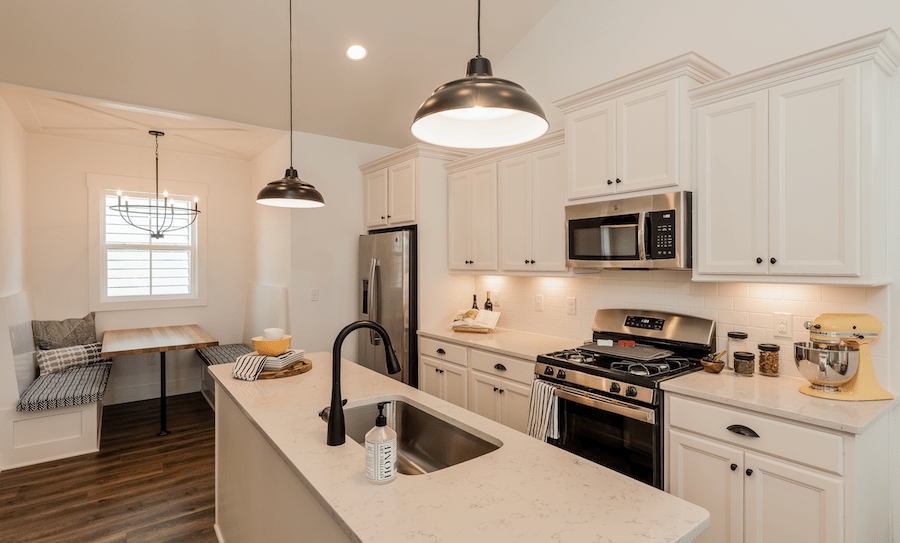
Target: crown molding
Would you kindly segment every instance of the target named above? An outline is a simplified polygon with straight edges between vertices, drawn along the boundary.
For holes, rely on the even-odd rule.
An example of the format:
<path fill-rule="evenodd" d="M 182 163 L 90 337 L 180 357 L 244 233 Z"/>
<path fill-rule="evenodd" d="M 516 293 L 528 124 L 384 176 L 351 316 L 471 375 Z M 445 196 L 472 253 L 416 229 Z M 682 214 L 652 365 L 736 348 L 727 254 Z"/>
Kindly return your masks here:
<path fill-rule="evenodd" d="M 443 147 L 422 143 L 417 143 L 383 157 L 371 162 L 359 166 L 360 171 L 364 174 L 368 174 L 374 171 L 414 158 L 431 158 L 446 161 L 452 161 L 464 158 L 472 155 L 471 151 L 461 150 Z"/>

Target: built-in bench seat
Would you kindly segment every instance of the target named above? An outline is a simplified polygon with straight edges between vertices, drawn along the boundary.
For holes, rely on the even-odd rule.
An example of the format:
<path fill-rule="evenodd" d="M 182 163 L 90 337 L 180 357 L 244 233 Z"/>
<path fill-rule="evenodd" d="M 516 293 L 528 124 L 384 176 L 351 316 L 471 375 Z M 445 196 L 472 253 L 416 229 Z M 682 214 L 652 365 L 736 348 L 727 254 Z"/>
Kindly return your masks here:
<path fill-rule="evenodd" d="M 31 383 L 21 396 L 16 407 L 17 412 L 31 412 L 89 404 L 102 401 L 106 388 L 112 366 L 112 362 L 103 362 L 79 367 L 40 376 Z"/>
<path fill-rule="evenodd" d="M 201 360 L 208 366 L 230 363 L 234 363 L 238 357 L 254 351 L 253 347 L 240 343 L 236 343 L 199 348 L 196 351 Z M 204 370 L 201 385 L 201 392 L 212 408 L 215 409 L 215 383 L 210 373 Z"/>

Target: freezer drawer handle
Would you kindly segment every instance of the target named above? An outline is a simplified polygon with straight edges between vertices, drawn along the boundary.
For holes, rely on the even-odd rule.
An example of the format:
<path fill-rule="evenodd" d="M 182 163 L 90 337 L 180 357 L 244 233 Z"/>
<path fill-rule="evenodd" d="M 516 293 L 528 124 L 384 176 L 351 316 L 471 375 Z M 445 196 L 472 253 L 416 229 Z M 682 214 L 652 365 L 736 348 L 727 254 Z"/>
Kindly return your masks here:
<path fill-rule="evenodd" d="M 506 371 L 507 368 L 502 364 L 500 363 L 498 363 L 494 365 L 494 369 L 502 371 Z"/>
<path fill-rule="evenodd" d="M 436 352 L 441 355 L 446 354 L 446 351 L 444 349 L 440 348 L 438 348 Z"/>
<path fill-rule="evenodd" d="M 760 437 L 756 432 L 748 427 L 741 425 L 732 425 L 727 427 L 727 430 L 737 434 L 756 438 Z"/>

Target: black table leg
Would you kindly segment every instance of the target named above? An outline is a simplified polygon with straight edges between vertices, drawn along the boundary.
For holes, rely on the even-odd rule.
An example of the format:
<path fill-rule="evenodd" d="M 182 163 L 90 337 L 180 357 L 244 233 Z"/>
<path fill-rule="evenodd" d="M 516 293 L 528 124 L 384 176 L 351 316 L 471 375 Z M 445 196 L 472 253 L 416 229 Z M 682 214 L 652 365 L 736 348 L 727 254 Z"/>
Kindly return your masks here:
<path fill-rule="evenodd" d="M 160 417 L 161 429 L 157 436 L 164 436 L 169 435 L 166 426 L 166 362 L 165 351 L 161 351 L 160 354 Z"/>

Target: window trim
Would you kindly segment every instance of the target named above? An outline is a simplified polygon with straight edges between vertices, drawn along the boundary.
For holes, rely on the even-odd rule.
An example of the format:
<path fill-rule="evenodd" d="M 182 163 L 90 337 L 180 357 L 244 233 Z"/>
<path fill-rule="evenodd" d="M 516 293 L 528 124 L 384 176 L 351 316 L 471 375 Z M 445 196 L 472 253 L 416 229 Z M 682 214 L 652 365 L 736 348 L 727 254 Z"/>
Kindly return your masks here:
<path fill-rule="evenodd" d="M 89 307 L 91 311 L 103 311 L 207 306 L 207 269 L 206 265 L 207 241 L 206 217 L 202 212 L 194 224 L 196 240 L 196 266 L 192 272 L 195 291 L 189 295 L 169 295 L 143 299 L 132 297 L 125 299 L 110 298 L 105 295 L 107 260 L 104 251 L 105 245 L 102 241 L 105 227 L 105 190 L 119 190 L 126 192 L 152 192 L 155 185 L 155 179 L 113 175 L 87 173 L 88 203 Z M 185 194 L 199 197 L 201 204 L 208 201 L 208 184 L 167 180 L 160 180 L 162 186 L 172 194 Z"/>

